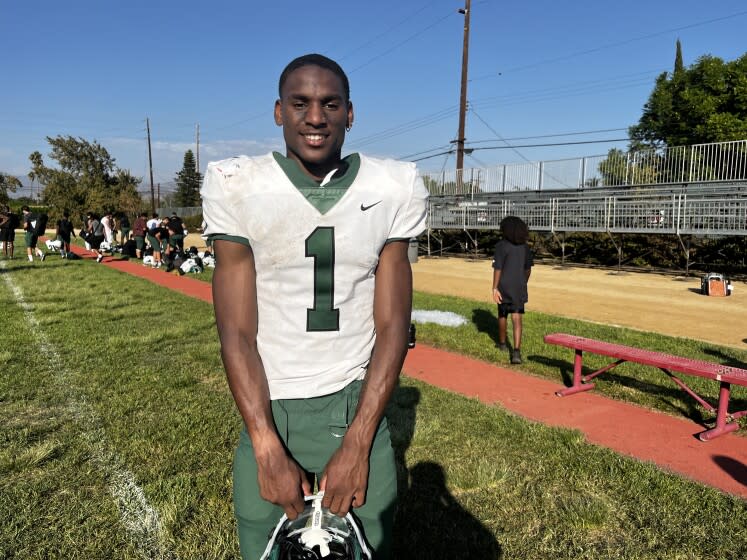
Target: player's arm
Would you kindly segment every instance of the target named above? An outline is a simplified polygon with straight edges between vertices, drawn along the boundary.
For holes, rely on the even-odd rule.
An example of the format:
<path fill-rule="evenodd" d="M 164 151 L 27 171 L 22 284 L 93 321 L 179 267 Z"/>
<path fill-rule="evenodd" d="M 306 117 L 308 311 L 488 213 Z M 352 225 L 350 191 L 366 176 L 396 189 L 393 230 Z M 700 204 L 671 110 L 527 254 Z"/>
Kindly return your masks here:
<path fill-rule="evenodd" d="M 369 471 L 369 455 L 374 438 L 388 401 L 396 385 L 407 350 L 407 340 L 410 321 L 412 297 L 412 275 L 407 253 L 408 243 L 397 241 L 387 244 L 381 252 L 377 269 L 374 302 L 374 320 L 376 332 L 376 341 L 361 392 L 357 410 L 340 447 L 328 462 L 320 486 L 325 492 L 323 505 L 338 515 L 345 515 L 351 507 L 361 507 L 365 502 Z"/>
<path fill-rule="evenodd" d="M 217 327 L 221 345 L 221 353 L 230 389 L 251 439 L 258 467 L 258 482 L 262 498 L 283 508 L 290 519 L 295 519 L 304 507 L 303 494 L 310 494 L 310 486 L 303 471 L 287 453 L 277 433 L 272 416 L 269 389 L 263 365 L 256 345 L 257 322 L 256 275 L 252 250 L 247 246 L 232 241 L 216 240 L 213 245 L 217 265 L 213 277 L 213 297 Z"/>
<path fill-rule="evenodd" d="M 493 301 L 499 305 L 502 301 L 502 295 L 499 290 L 501 274 L 501 269 L 495 269 L 494 267 L 493 272 L 492 293 Z"/>

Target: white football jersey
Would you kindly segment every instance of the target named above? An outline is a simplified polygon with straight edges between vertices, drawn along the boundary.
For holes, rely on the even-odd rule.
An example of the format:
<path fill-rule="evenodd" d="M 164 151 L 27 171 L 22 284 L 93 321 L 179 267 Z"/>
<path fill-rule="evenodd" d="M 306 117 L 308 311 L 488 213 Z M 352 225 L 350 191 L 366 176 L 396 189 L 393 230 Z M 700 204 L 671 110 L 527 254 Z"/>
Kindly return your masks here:
<path fill-rule="evenodd" d="M 427 192 L 414 164 L 354 155 L 345 159 L 355 162 L 346 174 L 349 185 L 339 199 L 322 212 L 295 186 L 303 181 L 301 172 L 286 174 L 289 160 L 269 154 L 258 157 L 243 156 L 209 164 L 201 192 L 206 235 L 215 239 L 227 238 L 250 245 L 255 258 L 258 310 L 258 348 L 265 370 L 272 399 L 303 398 L 326 395 L 338 391 L 351 382 L 364 377 L 375 341 L 373 314 L 375 275 L 379 254 L 388 240 L 406 240 L 419 235 L 425 229 Z M 312 184 L 323 199 L 325 187 Z"/>

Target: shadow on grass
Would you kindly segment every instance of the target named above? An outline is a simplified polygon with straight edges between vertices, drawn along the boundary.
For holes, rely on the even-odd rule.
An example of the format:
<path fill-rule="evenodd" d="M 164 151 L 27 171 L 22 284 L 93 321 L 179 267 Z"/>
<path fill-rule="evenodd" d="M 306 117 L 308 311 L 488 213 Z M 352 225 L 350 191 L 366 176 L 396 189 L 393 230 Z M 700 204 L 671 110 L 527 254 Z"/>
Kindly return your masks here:
<path fill-rule="evenodd" d="M 422 398 L 417 388 L 400 386 L 395 390 L 386 412 L 397 466 L 397 478 L 399 501 L 393 538 L 394 559 L 426 559 L 431 560 L 461 558 L 487 559 L 502 558 L 501 549 L 491 532 L 457 502 L 447 489 L 445 473 L 441 465 L 431 462 L 418 463 L 408 471 L 404 457 L 414 435 L 416 423 L 416 409 Z"/>
<path fill-rule="evenodd" d="M 498 342 L 498 330 L 497 315 L 483 309 L 475 308 L 472 315 L 472 321 L 479 332 L 488 334 L 496 345 Z"/>
<path fill-rule="evenodd" d="M 573 364 L 566 361 L 551 358 L 541 355 L 531 355 L 526 358 L 532 361 L 546 366 L 550 368 L 555 369 L 561 374 L 562 382 L 566 387 L 572 386 L 573 376 Z"/>
<path fill-rule="evenodd" d="M 747 487 L 747 465 L 738 460 L 722 455 L 715 455 L 713 458 L 714 462 L 725 472 L 731 476 L 734 480 Z"/>
<path fill-rule="evenodd" d="M 394 392 L 386 411 L 386 416 L 390 431 L 397 469 L 397 479 L 398 493 L 401 497 L 408 486 L 408 475 L 405 460 L 405 454 L 411 443 L 414 433 L 416 421 L 416 408 L 420 400 L 420 392 L 417 388 L 398 386 Z"/>
<path fill-rule="evenodd" d="M 702 351 L 712 357 L 720 364 L 731 367 L 743 369 L 747 369 L 747 363 L 741 361 L 736 359 L 732 356 L 726 354 L 720 350 L 708 347 L 704 347 Z"/>
<path fill-rule="evenodd" d="M 401 496 L 395 531 L 395 558 L 404 559 L 422 559 L 433 560 L 461 558 L 486 560 L 502 558 L 502 549 L 493 534 L 451 495 L 446 486 L 446 477 L 442 466 L 434 462 L 426 461 L 417 464 L 410 469 L 410 484 L 406 493 Z"/>

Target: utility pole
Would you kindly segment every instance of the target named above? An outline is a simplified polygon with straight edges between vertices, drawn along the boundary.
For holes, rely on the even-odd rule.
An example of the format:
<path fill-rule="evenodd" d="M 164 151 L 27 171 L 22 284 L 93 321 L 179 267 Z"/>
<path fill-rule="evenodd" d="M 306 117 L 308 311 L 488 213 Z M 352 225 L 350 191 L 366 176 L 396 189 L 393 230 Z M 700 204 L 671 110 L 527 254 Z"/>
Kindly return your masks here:
<path fill-rule="evenodd" d="M 199 153 L 200 155 L 199 148 L 199 123 L 197 123 L 196 126 L 196 170 L 198 174 L 200 172 Z"/>
<path fill-rule="evenodd" d="M 151 201 L 151 214 L 155 213 L 155 198 L 153 178 L 152 160 L 151 141 L 150 129 L 149 122 L 149 118 L 146 118 L 147 133 L 148 149 L 149 163 L 150 179 Z"/>
<path fill-rule="evenodd" d="M 464 24 L 463 47 L 461 77 L 461 87 L 459 113 L 459 123 L 458 136 L 456 140 L 457 148 L 457 156 L 456 160 L 457 178 L 458 182 L 461 183 L 461 175 L 463 168 L 464 153 L 465 133 L 465 117 L 467 102 L 467 86 L 469 38 L 471 7 L 471 0 L 465 0 L 465 7 L 457 11 L 464 15 Z"/>

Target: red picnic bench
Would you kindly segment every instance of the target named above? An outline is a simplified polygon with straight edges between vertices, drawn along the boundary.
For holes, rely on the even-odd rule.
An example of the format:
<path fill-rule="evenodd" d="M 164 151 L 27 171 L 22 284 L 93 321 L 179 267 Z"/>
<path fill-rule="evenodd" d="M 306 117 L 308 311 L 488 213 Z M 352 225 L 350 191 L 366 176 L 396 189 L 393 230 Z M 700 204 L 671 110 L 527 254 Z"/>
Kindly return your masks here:
<path fill-rule="evenodd" d="M 632 362 L 659 368 L 687 393 L 710 412 L 716 412 L 716 426 L 697 435 L 701 441 L 707 441 L 726 433 L 737 430 L 739 426 L 736 420 L 747 415 L 747 410 L 729 413 L 728 408 L 731 384 L 747 386 L 747 369 L 744 369 L 617 344 L 561 333 L 555 333 L 544 336 L 545 343 L 567 347 L 575 350 L 573 385 L 555 393 L 559 396 L 566 396 L 593 389 L 595 385 L 588 381 L 625 362 Z M 676 376 L 672 372 L 708 378 L 720 382 L 719 398 L 717 407 L 712 406 Z M 582 375 L 583 351 L 616 359 L 616 361 L 588 375 Z"/>

